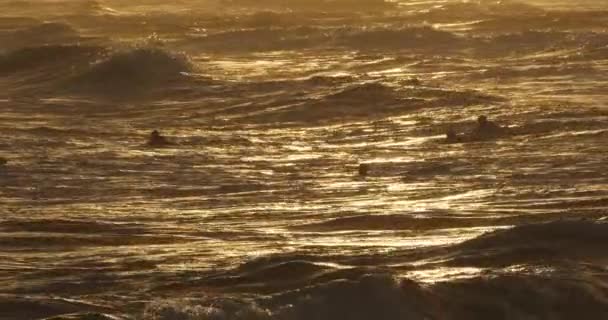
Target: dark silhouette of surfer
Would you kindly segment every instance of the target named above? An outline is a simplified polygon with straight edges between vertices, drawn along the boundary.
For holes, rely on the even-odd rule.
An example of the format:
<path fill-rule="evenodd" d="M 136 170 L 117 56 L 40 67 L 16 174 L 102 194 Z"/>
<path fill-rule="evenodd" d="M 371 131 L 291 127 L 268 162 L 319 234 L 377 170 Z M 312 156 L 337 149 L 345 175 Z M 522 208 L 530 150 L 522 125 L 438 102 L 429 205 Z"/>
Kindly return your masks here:
<path fill-rule="evenodd" d="M 413 86 L 418 86 L 422 85 L 422 81 L 418 78 L 416 77 L 412 77 L 407 80 L 406 84 Z"/>
<path fill-rule="evenodd" d="M 151 133 L 147 143 L 148 146 L 157 147 L 161 147 L 166 146 L 172 144 L 163 136 L 162 136 L 158 130 L 155 130 L 151 132 Z"/>
<path fill-rule="evenodd" d="M 446 136 L 446 142 L 449 143 L 457 143 L 464 142 L 464 137 L 461 135 L 457 134 L 455 130 L 451 127 L 447 129 Z"/>
<path fill-rule="evenodd" d="M 358 170 L 359 176 L 361 176 L 363 177 L 368 175 L 369 169 L 369 164 L 364 163 L 360 163 L 359 166 Z"/>
<path fill-rule="evenodd" d="M 505 132 L 504 128 L 501 127 L 495 123 L 488 120 L 487 116 L 482 115 L 477 118 L 477 125 L 475 129 L 471 133 L 471 137 L 474 139 L 482 139 L 495 138 L 504 134 Z"/>
<path fill-rule="evenodd" d="M 447 130 L 445 139 L 446 143 L 454 143 L 469 142 L 493 139 L 498 138 L 507 134 L 507 129 L 502 127 L 497 124 L 493 122 L 488 120 L 487 116 L 481 114 L 477 119 L 477 123 L 475 127 L 472 131 L 467 134 L 459 134 L 451 127 Z"/>

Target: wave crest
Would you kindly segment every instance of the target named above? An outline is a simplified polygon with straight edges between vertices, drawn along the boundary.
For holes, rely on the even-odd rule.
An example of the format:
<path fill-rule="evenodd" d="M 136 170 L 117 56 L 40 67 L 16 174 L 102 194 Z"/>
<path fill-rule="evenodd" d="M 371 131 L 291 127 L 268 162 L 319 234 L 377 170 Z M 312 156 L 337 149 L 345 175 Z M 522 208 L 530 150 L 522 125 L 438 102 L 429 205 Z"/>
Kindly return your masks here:
<path fill-rule="evenodd" d="M 103 60 L 94 64 L 87 71 L 73 79 L 73 87 L 81 92 L 102 94 L 111 97 L 137 96 L 157 87 L 175 84 L 188 77 L 184 74 L 192 71 L 193 67 L 185 56 L 170 53 L 160 49 L 152 48 L 138 48 L 132 50 L 115 53 Z"/>
<path fill-rule="evenodd" d="M 269 312 L 259 307 L 254 303 L 226 298 L 223 299 L 219 298 L 214 299 L 213 298 L 198 302 L 188 301 L 158 301 L 151 304 L 147 307 L 144 313 L 143 319 L 150 320 L 267 320 L 271 319 Z"/>
<path fill-rule="evenodd" d="M 568 248 L 574 249 L 582 247 L 587 248 L 594 248 L 598 246 L 603 246 L 608 240 L 608 223 L 582 220 L 578 221 L 570 221 L 566 220 L 539 224 L 522 225 L 508 230 L 494 232 L 463 243 L 462 247 L 469 248 L 480 249 L 493 247 L 516 246 L 534 246 L 547 245 L 562 251 Z"/>

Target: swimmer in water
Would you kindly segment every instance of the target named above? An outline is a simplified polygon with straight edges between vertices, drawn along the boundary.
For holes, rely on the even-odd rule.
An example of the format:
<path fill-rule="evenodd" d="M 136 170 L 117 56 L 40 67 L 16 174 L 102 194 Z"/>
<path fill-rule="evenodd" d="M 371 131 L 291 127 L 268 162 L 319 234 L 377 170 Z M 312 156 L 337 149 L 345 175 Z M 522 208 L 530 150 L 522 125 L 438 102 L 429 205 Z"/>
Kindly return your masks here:
<path fill-rule="evenodd" d="M 451 127 L 447 129 L 446 136 L 446 140 L 444 140 L 448 143 L 456 143 L 463 142 L 463 137 L 457 134 L 453 128 Z"/>
<path fill-rule="evenodd" d="M 158 130 L 154 130 L 150 135 L 150 136 L 147 143 L 149 146 L 155 146 L 153 147 L 164 146 L 169 145 L 170 143 L 165 137 L 160 134 Z"/>
<path fill-rule="evenodd" d="M 420 86 L 422 83 L 420 79 L 416 77 L 412 77 L 407 80 L 407 84 L 413 86 Z"/>
<path fill-rule="evenodd" d="M 471 136 L 475 139 L 480 139 L 493 138 L 504 134 L 505 129 L 498 125 L 488 120 L 485 115 L 480 115 L 477 120 L 477 127 L 471 132 Z"/>
<path fill-rule="evenodd" d="M 359 166 L 358 170 L 359 176 L 367 176 L 369 169 L 369 164 L 364 163 L 360 163 Z"/>

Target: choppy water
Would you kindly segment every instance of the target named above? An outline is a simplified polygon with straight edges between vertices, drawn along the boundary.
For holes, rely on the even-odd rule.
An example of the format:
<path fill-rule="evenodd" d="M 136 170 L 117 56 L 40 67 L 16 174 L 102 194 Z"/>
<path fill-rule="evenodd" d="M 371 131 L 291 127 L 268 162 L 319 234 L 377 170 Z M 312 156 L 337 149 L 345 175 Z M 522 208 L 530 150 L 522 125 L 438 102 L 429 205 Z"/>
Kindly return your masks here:
<path fill-rule="evenodd" d="M 281 1 L 143 1 L 128 6 L 119 1 L 11 1 L 0 3 L 0 154 L 8 163 L 0 168 L 0 319 L 277 319 L 281 320 L 454 319 L 602 319 L 608 317 L 607 247 L 608 167 L 608 91 L 608 9 L 602 1 L 557 2 L 431 1 L 385 4 L 371 0 L 319 7 L 304 1 L 292 1 L 287 9 Z M 511 134 L 496 139 L 449 144 L 443 138 L 448 127 L 467 133 L 481 114 L 509 129 Z M 153 149 L 144 144 L 151 130 L 159 128 L 175 145 Z M 367 177 L 357 175 L 361 162 L 370 165 Z"/>

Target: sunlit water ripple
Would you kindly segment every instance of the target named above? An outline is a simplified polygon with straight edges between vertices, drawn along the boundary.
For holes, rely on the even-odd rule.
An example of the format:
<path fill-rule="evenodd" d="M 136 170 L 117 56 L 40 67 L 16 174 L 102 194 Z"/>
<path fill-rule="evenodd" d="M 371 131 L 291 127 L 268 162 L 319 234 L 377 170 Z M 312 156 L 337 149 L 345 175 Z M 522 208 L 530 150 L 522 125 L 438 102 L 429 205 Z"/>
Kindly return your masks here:
<path fill-rule="evenodd" d="M 81 320 L 88 311 L 100 316 L 153 319 L 211 319 L 217 307 L 227 319 L 333 319 L 348 309 L 340 298 L 369 301 L 364 292 L 375 292 L 379 299 L 345 319 L 371 319 L 375 310 L 386 309 L 386 319 L 486 319 L 510 313 L 511 318 L 568 319 L 570 315 L 605 317 L 605 218 L 608 201 L 606 163 L 608 38 L 602 28 L 608 16 L 604 11 L 547 11 L 529 5 L 441 1 L 406 3 L 388 14 L 329 13 L 321 16 L 279 11 L 249 15 L 237 10 L 214 15 L 197 6 L 189 13 L 175 7 L 123 6 L 113 1 L 92 2 L 85 8 L 68 1 L 65 5 L 81 14 L 59 14 L 45 4 L 28 20 L 26 2 L 0 17 L 0 37 L 8 44 L 0 59 L 0 156 L 8 161 L 0 170 L 0 319 L 39 319 L 64 314 Z M 488 288 L 494 286 L 560 305 L 565 277 L 588 280 L 596 295 L 560 312 L 522 305 L 517 297 L 503 308 L 472 294 L 460 298 L 460 292 L 486 292 L 489 299 L 506 299 Z M 470 131 L 481 113 L 509 129 L 512 134 L 497 139 L 445 144 L 445 130 Z M 144 144 L 152 129 L 160 129 L 174 144 L 161 149 Z M 541 280 L 555 295 L 534 290 Z M 587 298 L 586 286 L 568 288 Z M 362 162 L 370 167 L 367 176 L 357 174 Z M 419 304 L 401 305 L 401 293 Z M 472 302 L 489 308 L 466 309 Z M 588 14 L 588 25 L 577 21 Z"/>

